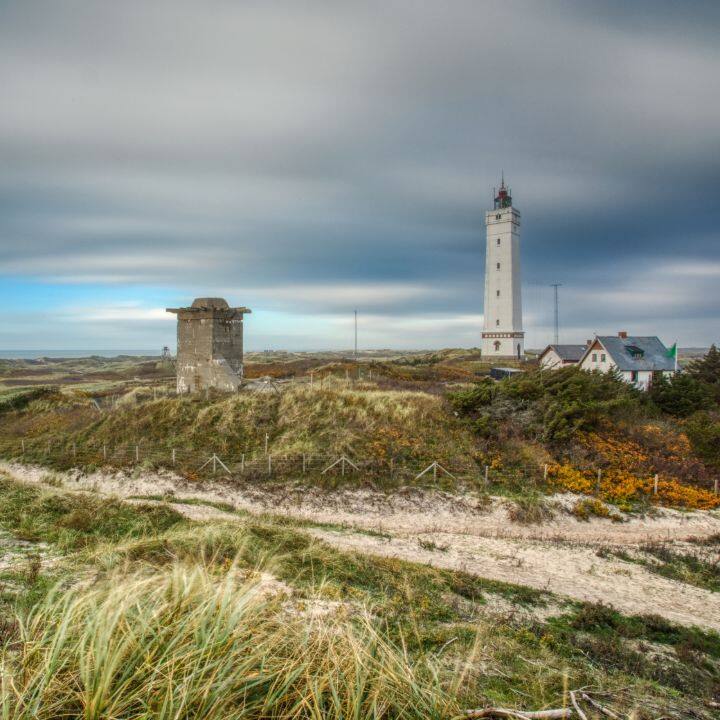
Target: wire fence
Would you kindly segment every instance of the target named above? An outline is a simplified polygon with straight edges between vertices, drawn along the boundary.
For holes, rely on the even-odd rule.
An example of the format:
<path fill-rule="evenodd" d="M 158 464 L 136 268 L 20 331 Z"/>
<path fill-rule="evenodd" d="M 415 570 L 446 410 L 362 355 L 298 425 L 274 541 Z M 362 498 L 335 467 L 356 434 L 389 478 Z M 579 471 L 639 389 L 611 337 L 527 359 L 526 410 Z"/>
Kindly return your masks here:
<path fill-rule="evenodd" d="M 351 452 L 274 454 L 270 448 L 244 451 L 214 448 L 202 449 L 155 445 L 147 442 L 130 444 L 59 442 L 21 439 L 3 447 L 4 456 L 26 462 L 36 462 L 64 469 L 75 468 L 83 469 L 104 467 L 121 468 L 167 469 L 189 478 L 205 479 L 222 477 L 255 482 L 309 478 L 324 478 L 330 481 L 346 479 L 374 481 L 384 486 L 421 484 L 446 485 L 461 481 L 479 487 L 508 486 L 520 488 L 549 488 L 553 464 L 499 466 L 484 464 L 475 457 L 425 457 L 413 456 L 361 458 Z M 592 466 L 573 466 L 595 479 L 596 490 L 599 495 L 605 469 Z M 656 494 L 661 475 L 649 476 L 652 493 Z M 718 494 L 718 477 L 702 485 Z"/>
<path fill-rule="evenodd" d="M 459 480 L 486 484 L 522 480 L 540 484 L 548 474 L 543 467 L 529 466 L 506 469 L 484 465 L 471 457 L 377 457 L 363 458 L 353 454 L 340 452 L 276 454 L 269 450 L 239 451 L 158 446 L 149 443 L 123 444 L 102 443 L 84 444 L 22 439 L 10 446 L 5 444 L 3 455 L 19 460 L 44 463 L 66 468 L 111 467 L 125 468 L 129 467 L 164 468 L 174 470 L 179 474 L 199 477 L 226 476 L 253 480 L 295 478 L 306 476 L 349 477 L 374 479 L 383 478 L 395 482 Z"/>

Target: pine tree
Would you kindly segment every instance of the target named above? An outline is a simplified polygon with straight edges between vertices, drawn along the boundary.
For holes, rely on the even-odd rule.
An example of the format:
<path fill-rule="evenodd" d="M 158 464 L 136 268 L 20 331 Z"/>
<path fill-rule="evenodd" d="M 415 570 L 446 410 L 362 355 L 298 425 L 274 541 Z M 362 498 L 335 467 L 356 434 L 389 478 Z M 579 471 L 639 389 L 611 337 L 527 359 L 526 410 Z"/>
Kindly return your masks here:
<path fill-rule="evenodd" d="M 695 360 L 689 364 L 687 370 L 688 374 L 692 375 L 702 382 L 713 385 L 720 384 L 720 351 L 714 343 L 710 348 L 708 352 L 703 358 Z"/>

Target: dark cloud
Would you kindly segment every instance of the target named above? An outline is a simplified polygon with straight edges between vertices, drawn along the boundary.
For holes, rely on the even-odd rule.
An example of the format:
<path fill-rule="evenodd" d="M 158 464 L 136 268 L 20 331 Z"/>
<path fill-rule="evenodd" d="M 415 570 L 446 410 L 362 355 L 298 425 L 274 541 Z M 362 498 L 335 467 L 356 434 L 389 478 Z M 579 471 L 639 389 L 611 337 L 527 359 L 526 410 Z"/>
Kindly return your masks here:
<path fill-rule="evenodd" d="M 707 342 L 720 335 L 718 309 L 720 194 L 720 10 L 706 3 L 534 2 L 371 3 L 73 2 L 5 2 L 0 5 L 0 265 L 5 274 L 56 283 L 117 285 L 119 305 L 134 285 L 134 298 L 149 304 L 145 287 L 159 287 L 179 299 L 220 288 L 265 311 L 330 318 L 359 304 L 385 322 L 391 341 L 448 344 L 469 340 L 481 309 L 485 210 L 503 167 L 523 215 L 523 273 L 530 344 L 544 342 L 551 320 L 548 283 L 562 281 L 567 334 L 581 335 L 624 321 L 634 332 L 678 333 L 686 343 Z M 436 318 L 437 329 L 429 333 L 421 317 Z M 130 326 L 117 321 L 116 332 L 130 333 Z"/>

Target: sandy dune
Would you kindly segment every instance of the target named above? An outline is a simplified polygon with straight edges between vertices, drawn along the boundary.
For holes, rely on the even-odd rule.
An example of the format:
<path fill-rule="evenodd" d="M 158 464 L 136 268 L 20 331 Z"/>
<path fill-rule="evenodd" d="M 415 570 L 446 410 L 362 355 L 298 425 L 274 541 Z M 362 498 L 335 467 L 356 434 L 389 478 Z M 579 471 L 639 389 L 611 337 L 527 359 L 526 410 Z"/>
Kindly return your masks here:
<path fill-rule="evenodd" d="M 367 490 L 344 490 L 330 493 L 317 490 L 238 485 L 223 482 L 194 484 L 168 473 L 148 473 L 135 478 L 120 474 L 62 475 L 64 486 L 124 497 L 136 495 L 164 495 L 184 515 L 200 521 L 238 520 L 236 515 L 209 507 L 172 502 L 172 497 L 226 502 L 254 514 L 270 512 L 342 527 L 338 529 L 315 528 L 308 530 L 314 537 L 346 550 L 405 559 L 549 591 L 576 600 L 604 602 L 626 613 L 655 613 L 675 622 L 720 630 L 720 594 L 661 577 L 636 564 L 598 555 L 598 548 L 609 545 L 627 547 L 650 541 L 681 543 L 688 539 L 720 534 L 720 516 L 716 513 L 660 510 L 652 517 L 634 517 L 621 524 L 598 518 L 584 523 L 563 511 L 574 499 L 564 495 L 552 499 L 557 508 L 555 519 L 541 525 L 522 525 L 509 521 L 506 501 L 497 497 L 487 506 L 471 495 L 456 496 L 445 493 L 410 489 L 389 495 Z M 40 482 L 47 471 L 39 467 L 0 463 L 0 468 L 23 481 Z M 385 537 L 368 534 L 367 530 L 383 533 Z"/>

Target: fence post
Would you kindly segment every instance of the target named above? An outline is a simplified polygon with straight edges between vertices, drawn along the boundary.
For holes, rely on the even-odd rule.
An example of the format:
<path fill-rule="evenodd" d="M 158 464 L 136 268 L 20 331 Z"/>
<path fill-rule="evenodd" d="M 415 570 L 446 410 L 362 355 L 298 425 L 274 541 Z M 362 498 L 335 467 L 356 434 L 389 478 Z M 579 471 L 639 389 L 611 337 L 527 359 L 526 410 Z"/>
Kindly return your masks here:
<path fill-rule="evenodd" d="M 106 460 L 107 460 L 107 450 L 106 443 L 103 443 L 103 459 Z"/>
<path fill-rule="evenodd" d="M 24 456 L 25 450 L 25 443 L 24 439 L 21 440 L 22 449 L 22 453 Z"/>
<path fill-rule="evenodd" d="M 74 441 L 72 445 L 73 459 L 76 459 L 77 451 L 76 444 Z"/>
<path fill-rule="evenodd" d="M 305 474 L 306 470 L 306 456 L 304 452 L 302 455 L 302 474 Z"/>
<path fill-rule="evenodd" d="M 391 457 L 390 460 L 390 477 L 391 481 L 393 479 L 394 471 L 394 458 Z"/>
<path fill-rule="evenodd" d="M 268 476 L 270 476 L 272 472 L 272 456 L 270 455 L 267 456 L 268 464 Z"/>
<path fill-rule="evenodd" d="M 136 462 L 139 462 L 139 445 L 136 444 L 135 447 L 135 458 Z"/>
<path fill-rule="evenodd" d="M 718 493 L 719 478 L 716 476 L 714 480 L 714 492 L 716 496 Z"/>
<path fill-rule="evenodd" d="M 654 477 L 653 492 L 654 495 L 657 495 L 658 491 L 658 481 L 659 477 L 657 473 L 656 473 Z"/>
<path fill-rule="evenodd" d="M 241 470 L 240 468 L 241 473 L 244 473 L 245 459 L 245 455 L 243 452 L 241 455 Z"/>
<path fill-rule="evenodd" d="M 485 464 L 484 473 L 484 482 L 486 486 L 489 484 L 489 466 Z"/>
<path fill-rule="evenodd" d="M 216 472 L 217 462 L 217 457 L 215 453 L 214 453 L 212 458 L 213 474 L 217 473 Z"/>
<path fill-rule="evenodd" d="M 173 467 L 176 463 L 176 450 L 174 447 L 171 452 L 172 457 L 172 461 Z"/>
<path fill-rule="evenodd" d="M 544 464 L 544 468 L 543 475 L 544 482 L 546 482 L 548 477 L 548 465 L 546 464 Z"/>
<path fill-rule="evenodd" d="M 596 494 L 600 494 L 601 489 L 602 469 L 598 468 L 597 474 L 596 489 Z"/>
<path fill-rule="evenodd" d="M 268 447 L 269 435 L 267 432 L 265 435 L 265 453 L 267 456 L 268 452 Z"/>

